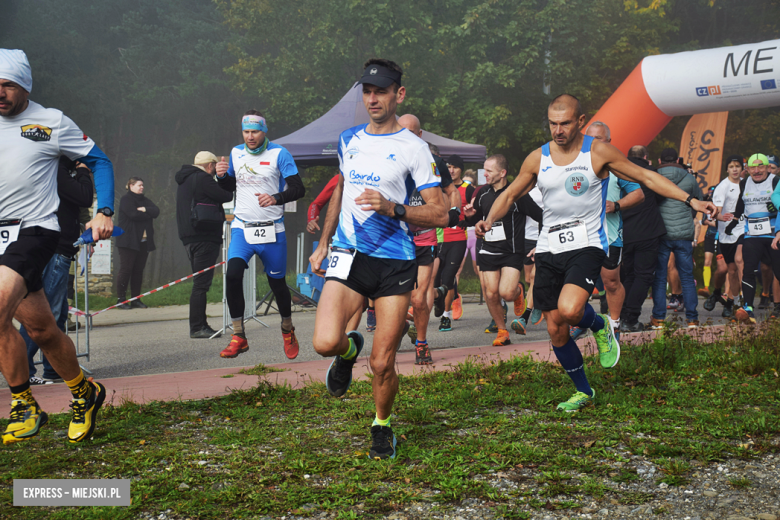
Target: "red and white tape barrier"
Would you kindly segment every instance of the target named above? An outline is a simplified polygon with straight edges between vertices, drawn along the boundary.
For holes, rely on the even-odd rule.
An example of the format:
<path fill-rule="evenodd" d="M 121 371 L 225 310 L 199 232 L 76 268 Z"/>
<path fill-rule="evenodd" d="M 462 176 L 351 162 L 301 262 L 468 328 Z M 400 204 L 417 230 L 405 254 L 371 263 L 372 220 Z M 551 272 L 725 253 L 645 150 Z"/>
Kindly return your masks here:
<path fill-rule="evenodd" d="M 122 305 L 139 299 L 145 296 L 155 293 L 172 286 L 204 273 L 226 263 L 223 261 L 192 274 L 159 287 L 148 292 L 124 301 L 116 304 L 104 309 L 89 314 L 69 306 L 69 313 L 78 316 L 87 316 L 92 317 Z"/>

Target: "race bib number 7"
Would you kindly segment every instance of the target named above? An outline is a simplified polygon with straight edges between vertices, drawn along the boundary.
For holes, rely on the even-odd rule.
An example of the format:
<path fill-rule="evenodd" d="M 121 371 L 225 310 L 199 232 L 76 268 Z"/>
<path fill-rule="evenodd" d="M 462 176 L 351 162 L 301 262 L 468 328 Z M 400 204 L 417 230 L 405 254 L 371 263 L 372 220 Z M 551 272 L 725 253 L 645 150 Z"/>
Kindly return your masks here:
<path fill-rule="evenodd" d="M 585 223 L 581 221 L 574 221 L 551 227 L 548 234 L 548 247 L 553 254 L 580 249 L 588 246 L 588 235 Z"/>
<path fill-rule="evenodd" d="M 506 236 L 504 227 L 502 222 L 495 222 L 492 226 L 490 231 L 485 234 L 485 241 L 490 242 L 496 242 L 506 240 Z"/>
<path fill-rule="evenodd" d="M 18 239 L 22 221 L 21 219 L 9 219 L 5 220 L 0 220 L 0 255 L 4 254 L 8 246 Z"/>
<path fill-rule="evenodd" d="M 333 277 L 343 280 L 347 279 L 350 273 L 355 254 L 355 250 L 347 249 L 333 246 L 331 249 L 331 253 L 326 274 L 326 278 Z"/>
<path fill-rule="evenodd" d="M 259 222 L 255 223 L 249 222 L 244 222 L 244 236 L 247 243 L 255 245 L 255 244 L 276 243 L 274 222 Z"/>

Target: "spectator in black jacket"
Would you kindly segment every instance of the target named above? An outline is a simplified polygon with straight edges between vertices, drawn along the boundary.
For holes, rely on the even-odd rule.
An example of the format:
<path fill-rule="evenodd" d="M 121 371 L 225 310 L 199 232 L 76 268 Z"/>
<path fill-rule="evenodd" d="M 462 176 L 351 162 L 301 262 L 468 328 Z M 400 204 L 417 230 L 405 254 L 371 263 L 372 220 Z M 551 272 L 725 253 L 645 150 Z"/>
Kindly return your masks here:
<path fill-rule="evenodd" d="M 59 242 L 54 255 L 43 271 L 43 288 L 58 327 L 64 331 L 68 312 L 68 287 L 70 266 L 78 250 L 73 245 L 80 235 L 79 214 L 81 207 L 91 207 L 93 199 L 93 185 L 88 168 L 80 163 L 75 163 L 63 155 L 59 162 L 57 183 L 60 205 L 57 213 L 59 225 L 61 229 Z M 35 375 L 37 371 L 34 362 L 34 357 L 40 348 L 30 337 L 23 325 L 20 332 L 26 344 L 29 367 L 29 384 L 50 384 L 61 379 L 44 355 L 42 378 Z"/>
<path fill-rule="evenodd" d="M 666 235 L 666 228 L 658 208 L 659 195 L 644 186 L 642 188 L 645 197 L 643 202 L 631 208 L 622 210 L 623 224 L 623 262 L 621 268 L 621 275 L 626 295 L 621 315 L 620 332 L 636 332 L 644 330 L 644 325 L 639 322 L 642 306 L 653 283 L 661 235 Z M 630 162 L 651 170 L 646 147 L 637 145 L 631 148 L 628 155 Z"/>
<path fill-rule="evenodd" d="M 175 176 L 177 184 L 177 221 L 179 236 L 186 249 L 193 273 L 214 265 L 219 255 L 223 238 L 223 230 L 224 212 L 221 204 L 233 200 L 233 192 L 222 189 L 214 178 L 218 158 L 212 152 L 202 151 L 197 154 L 193 165 L 184 165 Z M 212 283 L 215 269 L 194 277 L 190 302 L 189 324 L 191 338 L 209 338 L 217 334 L 208 324 L 206 315 L 207 293 Z M 197 205 L 215 211 L 222 217 L 218 224 L 201 221 L 192 222 L 193 210 Z"/>
<path fill-rule="evenodd" d="M 121 198 L 118 215 L 118 226 L 124 230 L 124 234 L 117 237 L 116 243 L 119 254 L 120 266 L 117 278 L 117 287 L 118 303 L 126 300 L 127 287 L 129 281 L 131 290 L 131 298 L 138 296 L 141 292 L 141 283 L 144 269 L 149 253 L 155 250 L 153 220 L 159 216 L 160 211 L 157 206 L 144 196 L 144 181 L 139 177 L 131 177 L 126 186 L 128 193 Z M 140 299 L 128 304 L 119 305 L 118 309 L 148 308 Z"/>

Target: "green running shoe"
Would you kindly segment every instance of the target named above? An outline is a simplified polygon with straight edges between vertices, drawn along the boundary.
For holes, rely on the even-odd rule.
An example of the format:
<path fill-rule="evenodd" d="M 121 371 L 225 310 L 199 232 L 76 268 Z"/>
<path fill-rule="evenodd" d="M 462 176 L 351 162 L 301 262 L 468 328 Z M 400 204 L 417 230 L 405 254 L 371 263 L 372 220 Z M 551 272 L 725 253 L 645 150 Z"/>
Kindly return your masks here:
<path fill-rule="evenodd" d="M 570 398 L 566 401 L 559 404 L 556 409 L 568 412 L 576 412 L 585 407 L 593 404 L 593 401 L 595 397 L 595 390 L 592 390 L 594 395 L 590 396 L 582 392 L 578 391 Z"/>
<path fill-rule="evenodd" d="M 487 333 L 496 333 L 498 332 L 498 328 L 496 324 L 494 319 L 491 319 L 491 321 L 487 328 L 486 328 L 484 332 Z"/>
<path fill-rule="evenodd" d="M 611 322 L 608 316 L 600 314 L 601 318 L 604 320 L 605 326 L 599 331 L 593 334 L 596 341 L 600 356 L 600 362 L 603 368 L 609 369 L 614 367 L 618 362 L 620 355 L 620 346 L 618 340 L 615 335 Z"/>

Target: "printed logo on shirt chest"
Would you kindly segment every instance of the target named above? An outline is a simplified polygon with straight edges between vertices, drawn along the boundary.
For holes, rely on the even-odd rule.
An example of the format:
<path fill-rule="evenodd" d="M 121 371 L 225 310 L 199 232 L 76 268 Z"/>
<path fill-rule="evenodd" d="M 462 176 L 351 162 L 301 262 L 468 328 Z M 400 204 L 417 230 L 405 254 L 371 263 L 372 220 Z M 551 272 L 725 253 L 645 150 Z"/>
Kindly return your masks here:
<path fill-rule="evenodd" d="M 21 136 L 35 142 L 46 142 L 51 140 L 52 128 L 37 124 L 29 124 L 21 127 Z"/>
<path fill-rule="evenodd" d="M 565 189 L 571 196 L 578 197 L 584 194 L 589 189 L 589 181 L 585 175 L 575 173 L 568 176 L 565 181 Z"/>

